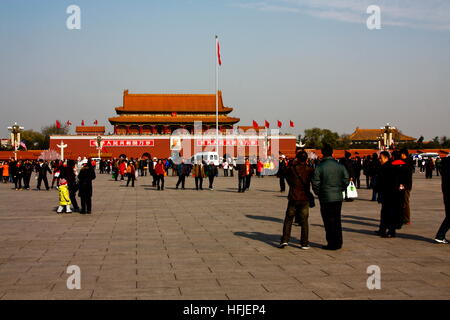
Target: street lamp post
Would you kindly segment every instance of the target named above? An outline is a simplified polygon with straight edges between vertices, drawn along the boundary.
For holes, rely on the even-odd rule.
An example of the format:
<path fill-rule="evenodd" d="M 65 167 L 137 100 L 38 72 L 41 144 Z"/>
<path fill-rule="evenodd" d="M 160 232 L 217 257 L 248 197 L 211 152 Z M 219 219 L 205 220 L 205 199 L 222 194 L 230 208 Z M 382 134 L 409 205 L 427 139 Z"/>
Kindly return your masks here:
<path fill-rule="evenodd" d="M 11 133 L 11 142 L 13 146 L 14 152 L 15 161 L 17 161 L 17 151 L 20 144 L 20 134 L 24 129 L 25 128 L 18 125 L 16 121 L 13 126 L 9 127 L 8 128 L 8 129 Z"/>

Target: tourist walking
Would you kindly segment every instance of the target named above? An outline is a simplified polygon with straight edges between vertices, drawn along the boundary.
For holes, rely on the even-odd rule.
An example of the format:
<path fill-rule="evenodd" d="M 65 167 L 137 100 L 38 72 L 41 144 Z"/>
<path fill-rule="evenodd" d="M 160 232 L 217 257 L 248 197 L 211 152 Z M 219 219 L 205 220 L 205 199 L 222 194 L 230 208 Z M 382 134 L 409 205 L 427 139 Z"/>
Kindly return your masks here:
<path fill-rule="evenodd" d="M 445 218 L 440 227 L 436 235 L 435 240 L 438 243 L 443 243 L 447 244 L 450 242 L 445 237 L 450 227 L 450 158 L 448 155 L 446 158 L 442 159 L 441 164 L 441 168 L 440 172 L 442 181 L 442 185 L 441 186 L 443 195 L 445 210 Z"/>
<path fill-rule="evenodd" d="M 276 175 L 279 180 L 280 190 L 280 192 L 284 192 L 285 190 L 286 185 L 285 184 L 285 175 L 287 167 L 287 163 L 285 155 L 281 155 L 280 159 L 279 160 L 279 165 L 277 175 Z"/>
<path fill-rule="evenodd" d="M 206 176 L 205 173 L 204 162 L 199 160 L 197 160 L 193 167 L 192 171 L 193 175 L 195 178 L 195 182 L 196 190 L 203 190 L 202 185 L 203 187 L 203 180 Z"/>
<path fill-rule="evenodd" d="M 165 165 L 162 160 L 163 159 L 159 159 L 156 164 L 154 170 L 156 180 L 156 184 L 157 190 L 164 190 L 164 177 L 166 173 L 165 166 Z"/>
<path fill-rule="evenodd" d="M 326 234 L 327 244 L 321 248 L 328 250 L 337 250 L 341 248 L 343 244 L 341 218 L 341 213 L 343 198 L 343 193 L 346 189 L 349 183 L 349 175 L 345 167 L 332 158 L 333 150 L 330 145 L 325 144 L 321 150 L 323 158 L 315 171 L 314 176 L 312 181 L 313 185 L 313 191 L 319 198 L 321 215 L 323 220 Z"/>
<path fill-rule="evenodd" d="M 9 163 L 6 161 L 4 161 L 2 167 L 2 173 L 3 183 L 7 183 L 9 178 Z"/>
<path fill-rule="evenodd" d="M 288 245 L 291 235 L 291 229 L 295 216 L 300 217 L 298 222 L 301 227 L 301 234 L 300 241 L 302 249 L 309 249 L 309 226 L 308 222 L 310 202 L 313 198 L 310 190 L 312 178 L 315 170 L 307 166 L 308 155 L 305 151 L 301 151 L 297 154 L 296 158 L 286 170 L 286 174 L 285 176 L 289 186 L 288 200 L 288 204 L 284 221 L 283 232 L 280 243 L 279 248 L 283 248 Z"/>
<path fill-rule="evenodd" d="M 403 202 L 403 211 L 404 223 L 408 225 L 411 224 L 410 196 L 412 189 L 413 184 L 414 162 L 410 156 L 408 151 L 405 147 L 400 151 L 401 155 L 401 160 L 405 163 L 406 169 L 405 176 L 406 174 L 405 189 L 403 193 L 404 197 Z"/>
<path fill-rule="evenodd" d="M 177 165 L 177 168 L 178 180 L 176 184 L 176 189 L 178 189 L 180 184 L 181 184 L 181 189 L 185 190 L 185 180 L 187 176 L 189 176 L 190 171 L 189 173 L 190 166 L 186 164 L 184 159 L 182 159 L 180 164 Z"/>
<path fill-rule="evenodd" d="M 33 170 L 33 166 L 30 160 L 26 160 L 23 166 L 23 184 L 24 182 L 23 188 L 27 190 L 30 190 L 30 183 L 31 177 Z"/>
<path fill-rule="evenodd" d="M 134 162 L 130 161 L 129 162 L 126 170 L 127 174 L 127 182 L 126 186 L 128 187 L 131 180 L 132 184 L 132 188 L 133 187 L 135 186 L 136 174 L 136 168 Z"/>
<path fill-rule="evenodd" d="M 52 174 L 52 173 L 47 163 L 40 159 L 38 164 L 36 168 L 36 171 L 38 175 L 37 188 L 37 190 L 40 190 L 42 182 L 44 182 L 45 187 L 47 191 L 50 189 L 47 177 L 47 173 Z"/>
<path fill-rule="evenodd" d="M 65 209 L 67 214 L 72 212 L 71 207 L 71 202 L 70 198 L 68 185 L 66 180 L 62 178 L 59 182 L 59 186 L 57 186 L 59 197 L 59 206 L 57 210 L 58 215 L 59 214 L 63 213 L 64 208 Z"/>
<path fill-rule="evenodd" d="M 75 212 L 76 212 L 80 211 L 76 197 L 76 191 L 77 193 L 79 187 L 77 181 L 77 177 L 76 164 L 74 160 L 67 160 L 67 165 L 63 170 L 61 174 L 61 177 L 65 179 L 67 181 L 67 185 L 69 192 L 69 196 L 70 200 Z"/>
<path fill-rule="evenodd" d="M 91 162 L 86 159 L 82 161 L 82 167 L 78 175 L 79 185 L 79 194 L 81 201 L 81 209 L 80 214 L 91 214 L 92 208 L 92 201 L 93 187 L 92 182 L 96 177 L 95 171 L 93 167 Z"/>
<path fill-rule="evenodd" d="M 243 159 L 238 159 L 238 162 L 234 167 L 237 172 L 238 178 L 238 192 L 245 192 L 246 186 L 247 169 L 246 164 Z"/>
<path fill-rule="evenodd" d="M 218 169 L 215 165 L 213 161 L 212 161 L 206 166 L 205 171 L 205 173 L 208 178 L 209 182 L 209 189 L 212 190 L 213 190 L 213 185 L 215 177 L 218 176 Z"/>

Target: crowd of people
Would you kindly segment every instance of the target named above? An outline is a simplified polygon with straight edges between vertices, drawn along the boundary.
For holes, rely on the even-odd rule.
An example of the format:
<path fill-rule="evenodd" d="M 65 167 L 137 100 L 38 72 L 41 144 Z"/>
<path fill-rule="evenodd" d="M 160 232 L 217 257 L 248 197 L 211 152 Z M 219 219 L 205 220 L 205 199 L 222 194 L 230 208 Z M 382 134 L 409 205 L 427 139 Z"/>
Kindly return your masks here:
<path fill-rule="evenodd" d="M 165 179 L 168 175 L 179 176 L 174 189 L 186 189 L 186 177 L 193 176 L 196 190 L 203 190 L 203 181 L 207 179 L 208 189 L 213 190 L 215 178 L 219 176 L 219 168 L 225 177 L 237 176 L 237 192 L 242 193 L 249 190 L 253 175 L 261 178 L 274 173 L 279 180 L 280 192 L 286 192 L 286 183 L 289 187 L 288 202 L 279 248 L 285 248 L 290 241 L 292 224 L 301 226 L 301 249 L 309 249 L 309 228 L 308 223 L 309 209 L 315 206 L 315 194 L 319 200 L 321 214 L 325 228 L 327 243 L 323 248 L 329 250 L 338 250 L 343 246 L 341 219 L 342 202 L 354 200 L 347 194 L 349 184 L 353 183 L 357 189 L 361 189 L 361 172 L 365 176 L 366 188 L 372 189 L 372 201 L 378 201 L 381 205 L 379 229 L 373 232 L 384 238 L 394 238 L 398 229 L 411 222 L 409 202 L 413 183 L 413 174 L 418 166 L 421 172 L 432 165 L 442 177 L 442 187 L 446 213 L 446 217 L 435 238 L 437 243 L 448 243 L 445 237 L 450 225 L 449 166 L 450 158 L 423 160 L 413 160 L 406 149 L 389 152 L 385 151 L 361 158 L 346 152 L 342 159 L 336 160 L 333 156 L 333 150 L 328 144 L 322 148 L 322 158 L 300 151 L 294 159 L 289 159 L 283 155 L 279 157 L 277 165 L 273 157 L 266 159 L 244 157 L 234 158 L 224 158 L 218 167 L 213 161 L 198 160 L 193 163 L 184 159 L 175 163 L 171 158 L 164 159 L 150 158 L 141 159 L 125 158 L 95 161 L 88 159 L 44 161 L 18 160 L 3 161 L 0 165 L 0 173 L 3 183 L 14 183 L 14 190 L 30 190 L 30 182 L 33 171 L 35 173 L 36 189 L 40 191 L 43 184 L 46 190 L 57 188 L 59 195 L 58 213 L 70 213 L 74 211 L 89 215 L 92 211 L 93 181 L 96 177 L 95 169 L 98 165 L 99 174 L 111 174 L 114 181 L 126 181 L 126 186 L 134 187 L 136 179 L 150 175 L 152 179 L 152 186 L 161 191 L 165 189 Z M 81 209 L 76 198 L 77 192 L 81 203 Z M 49 173 L 52 178 L 50 184 L 47 177 Z"/>

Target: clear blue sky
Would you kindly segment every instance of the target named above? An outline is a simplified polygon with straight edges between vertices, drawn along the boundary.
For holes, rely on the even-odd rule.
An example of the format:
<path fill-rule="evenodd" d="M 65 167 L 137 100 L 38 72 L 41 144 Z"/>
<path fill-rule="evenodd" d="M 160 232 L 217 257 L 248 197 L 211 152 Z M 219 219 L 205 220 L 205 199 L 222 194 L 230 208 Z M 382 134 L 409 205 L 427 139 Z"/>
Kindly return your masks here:
<path fill-rule="evenodd" d="M 1 0 L 0 5 L 0 136 L 8 136 L 7 126 L 15 120 L 25 127 L 38 130 L 58 119 L 79 124 L 83 118 L 88 124 L 97 118 L 101 124 L 109 125 L 106 118 L 114 116 L 114 107 L 121 105 L 123 89 L 129 89 L 131 93 L 214 93 L 214 35 L 219 34 L 223 61 L 220 71 L 220 88 L 223 92 L 225 105 L 236 108 L 231 115 L 240 117 L 242 125 L 250 124 L 253 119 L 261 123 L 266 119 L 275 125 L 277 119 L 287 122 L 291 119 L 297 124 L 291 133 L 302 133 L 304 129 L 316 126 L 331 129 L 340 133 L 351 133 L 356 127 L 377 128 L 389 122 L 409 135 L 431 139 L 435 136 L 450 135 L 450 1 L 434 0 L 329 0 L 214 1 L 210 0 L 147 1 L 141 0 Z M 369 31 L 366 26 L 368 4 L 378 4 L 381 8 L 382 30 Z M 66 25 L 66 7 L 76 3 L 81 9 L 81 30 L 67 30 Z"/>

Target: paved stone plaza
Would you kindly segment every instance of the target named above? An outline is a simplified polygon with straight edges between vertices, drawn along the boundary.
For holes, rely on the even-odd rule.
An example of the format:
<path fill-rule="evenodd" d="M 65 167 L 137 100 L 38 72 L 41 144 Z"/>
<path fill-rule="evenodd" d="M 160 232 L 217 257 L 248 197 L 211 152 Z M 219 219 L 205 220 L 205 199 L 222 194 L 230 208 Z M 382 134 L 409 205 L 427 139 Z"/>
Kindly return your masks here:
<path fill-rule="evenodd" d="M 312 247 L 308 252 L 299 248 L 299 227 L 293 227 L 293 240 L 290 246 L 284 249 L 277 248 L 281 233 L 287 199 L 285 194 L 280 194 L 277 179 L 273 177 L 253 178 L 250 192 L 236 193 L 237 178 L 216 178 L 216 190 L 193 191 L 193 178 L 187 178 L 187 190 L 174 190 L 175 177 L 166 178 L 166 191 L 157 191 L 151 187 L 151 177 L 139 178 L 135 188 L 126 188 L 124 182 L 114 182 L 108 175 L 98 175 L 94 185 L 93 215 L 67 214 L 58 216 L 54 211 L 58 200 L 57 191 L 14 191 L 11 184 L 0 186 L 0 299 L 450 299 L 450 245 L 433 244 L 432 240 L 444 216 L 440 179 L 425 180 L 423 174 L 416 174 L 412 196 L 412 224 L 403 228 L 395 239 L 382 239 L 372 233 L 378 226 L 379 204 L 370 201 L 370 190 L 360 189 L 360 199 L 343 205 L 344 248 L 337 252 L 321 250 L 320 246 L 326 242 L 318 206 L 310 211 L 310 239 Z M 77 264 L 81 269 L 81 290 L 68 290 L 66 267 Z M 378 265 L 381 269 L 381 290 L 368 290 L 366 284 L 368 276 L 366 269 L 371 265 Z"/>

